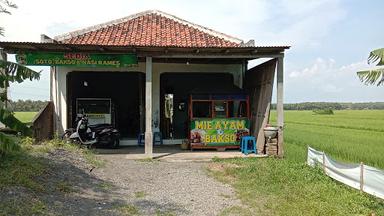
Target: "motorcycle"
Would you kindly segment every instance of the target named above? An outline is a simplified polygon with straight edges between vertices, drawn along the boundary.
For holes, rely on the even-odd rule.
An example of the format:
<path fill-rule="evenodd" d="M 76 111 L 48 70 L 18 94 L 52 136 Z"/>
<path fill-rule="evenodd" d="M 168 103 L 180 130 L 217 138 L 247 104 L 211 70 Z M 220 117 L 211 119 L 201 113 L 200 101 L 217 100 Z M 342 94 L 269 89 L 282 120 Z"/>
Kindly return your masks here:
<path fill-rule="evenodd" d="M 72 128 L 66 129 L 62 137 L 65 140 L 71 141 L 71 142 L 86 146 L 86 147 L 90 148 L 94 145 L 97 147 L 109 147 L 118 148 L 119 146 L 120 135 L 119 131 L 109 124 L 101 124 L 89 125 L 87 116 L 84 114 L 80 114 L 75 121 L 76 129 Z"/>

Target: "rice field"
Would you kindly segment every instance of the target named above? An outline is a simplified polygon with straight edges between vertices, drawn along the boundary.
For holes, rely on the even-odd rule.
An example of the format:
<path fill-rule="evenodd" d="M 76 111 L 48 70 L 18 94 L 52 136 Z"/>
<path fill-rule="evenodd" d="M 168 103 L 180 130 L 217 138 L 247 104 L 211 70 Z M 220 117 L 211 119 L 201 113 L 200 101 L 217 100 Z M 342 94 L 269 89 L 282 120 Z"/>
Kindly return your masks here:
<path fill-rule="evenodd" d="M 384 215 L 384 201 L 340 183 L 326 176 L 321 168 L 313 168 L 306 165 L 307 145 L 323 151 L 339 161 L 358 163 L 362 161 L 366 164 L 384 169 L 384 110 L 364 110 L 360 111 L 354 110 L 334 111 L 334 115 L 320 115 L 310 111 L 286 111 L 285 116 L 284 145 L 285 155 L 284 159 L 269 158 L 261 159 L 255 158 L 217 159 L 216 163 L 220 164 L 221 170 L 209 170 L 216 178 L 233 186 L 237 195 L 244 205 L 224 210 L 225 215 L 282 215 L 286 216 L 307 215 Z M 271 116 L 272 124 L 276 119 L 276 112 L 272 111 Z"/>
<path fill-rule="evenodd" d="M 384 110 L 342 110 L 338 111 L 334 111 L 334 115 L 323 115 L 315 114 L 311 111 L 285 111 L 285 132 L 284 130 L 286 156 L 288 160 L 305 161 L 306 157 L 306 152 L 307 146 L 323 151 L 339 161 L 358 163 L 363 162 L 366 164 L 379 168 L 384 169 Z M 276 113 L 274 110 L 271 114 L 271 121 L 275 122 Z"/>
<path fill-rule="evenodd" d="M 37 113 L 38 112 L 15 112 L 15 117 L 22 122 L 27 123 L 33 122 L 32 121 L 33 119 Z"/>

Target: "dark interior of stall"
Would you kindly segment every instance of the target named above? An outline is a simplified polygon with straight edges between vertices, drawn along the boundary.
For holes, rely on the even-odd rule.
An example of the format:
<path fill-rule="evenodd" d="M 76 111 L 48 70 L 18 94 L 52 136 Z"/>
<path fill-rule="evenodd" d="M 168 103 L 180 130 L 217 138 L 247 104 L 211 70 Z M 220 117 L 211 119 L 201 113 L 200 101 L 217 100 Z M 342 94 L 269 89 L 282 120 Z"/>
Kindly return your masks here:
<path fill-rule="evenodd" d="M 248 97 L 246 92 L 236 86 L 228 87 L 224 89 L 218 89 L 210 90 L 196 89 L 192 90 L 190 103 L 192 103 L 191 108 L 190 119 L 197 118 L 244 118 L 248 117 L 248 105 L 247 103 Z"/>
<path fill-rule="evenodd" d="M 79 111 L 76 102 L 78 98 L 110 99 L 111 103 L 111 115 L 112 123 L 120 132 L 123 138 L 136 138 L 140 130 L 143 126 L 140 122 L 140 100 L 143 105 L 144 98 L 144 94 L 142 86 L 144 86 L 145 78 L 144 74 L 137 72 L 70 72 L 67 76 L 68 116 L 68 125 L 72 126 L 77 114 Z"/>
<path fill-rule="evenodd" d="M 163 134 L 163 138 L 183 139 L 188 136 L 189 122 L 188 109 L 189 97 L 191 93 L 197 89 L 203 89 L 207 92 L 214 92 L 218 89 L 233 88 L 233 78 L 232 74 L 226 73 L 199 73 L 163 73 L 160 77 L 160 97 L 161 123 L 160 127 Z M 202 108 L 209 105 L 205 104 L 201 104 Z M 209 113 L 201 113 L 201 115 L 209 115 Z"/>

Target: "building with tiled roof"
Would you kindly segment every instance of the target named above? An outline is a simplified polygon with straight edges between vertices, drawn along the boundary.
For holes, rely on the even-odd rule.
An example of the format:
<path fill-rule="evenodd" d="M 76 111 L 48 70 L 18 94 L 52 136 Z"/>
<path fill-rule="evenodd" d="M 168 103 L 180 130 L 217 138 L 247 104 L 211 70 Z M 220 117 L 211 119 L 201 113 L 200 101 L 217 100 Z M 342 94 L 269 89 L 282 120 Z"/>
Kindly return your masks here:
<path fill-rule="evenodd" d="M 73 126 L 77 114 L 84 112 L 88 114 L 91 123 L 110 123 L 120 131 L 122 138 L 119 142 L 123 145 L 137 144 L 137 137 L 145 141 L 145 153 L 151 158 L 153 140 L 162 139 L 164 144 L 179 144 L 184 140 L 189 140 L 193 148 L 239 148 L 239 142 L 232 138 L 240 133 L 228 134 L 228 130 L 210 131 L 212 138 L 206 138 L 202 135 L 197 136 L 196 124 L 192 124 L 198 115 L 203 116 L 209 126 L 209 121 L 249 121 L 250 125 L 242 123 L 241 133 L 249 133 L 257 138 L 257 149 L 260 154 L 265 153 L 263 129 L 268 122 L 274 80 L 276 75 L 277 83 L 277 107 L 279 132 L 277 153 L 282 156 L 283 104 L 283 66 L 284 52 L 290 46 L 271 46 L 255 45 L 253 40 L 246 42 L 240 39 L 187 21 L 161 11 L 151 10 L 135 14 L 119 19 L 63 34 L 52 38 L 42 34 L 42 43 L 24 42 L 0 42 L 0 46 L 6 53 L 17 53 L 17 62 L 27 65 L 44 65 L 51 66 L 51 98 L 53 109 L 52 118 L 38 117 L 36 122 L 47 121 L 44 125 L 52 125 L 53 131 L 60 133 Z M 248 68 L 248 61 L 265 58 L 265 62 L 252 68 Z M 198 96 L 206 99 L 193 100 L 196 89 L 200 89 Z M 204 96 L 200 95 L 202 88 L 205 92 Z"/>

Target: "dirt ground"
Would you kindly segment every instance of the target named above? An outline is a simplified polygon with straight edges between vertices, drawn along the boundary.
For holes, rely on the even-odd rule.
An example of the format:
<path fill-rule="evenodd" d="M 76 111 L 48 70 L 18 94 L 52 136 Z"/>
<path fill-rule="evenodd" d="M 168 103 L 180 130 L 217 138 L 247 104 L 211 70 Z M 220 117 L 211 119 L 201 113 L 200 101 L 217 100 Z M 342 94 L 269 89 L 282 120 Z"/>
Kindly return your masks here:
<path fill-rule="evenodd" d="M 106 154 L 97 156 L 106 162 L 102 168 L 95 168 L 88 164 L 82 156 L 65 150 L 56 150 L 45 157 L 50 169 L 39 179 L 45 187 L 43 192 L 33 192 L 25 188 L 13 187 L 0 191 L 0 202 L 10 202 L 14 200 L 24 200 L 37 199 L 45 204 L 43 214 L 52 215 L 200 215 L 219 215 L 226 209 L 236 206 L 241 206 L 240 202 L 236 197 L 232 188 L 228 185 L 219 182 L 212 178 L 206 170 L 207 162 L 168 162 L 153 160 L 127 160 L 124 154 Z"/>

